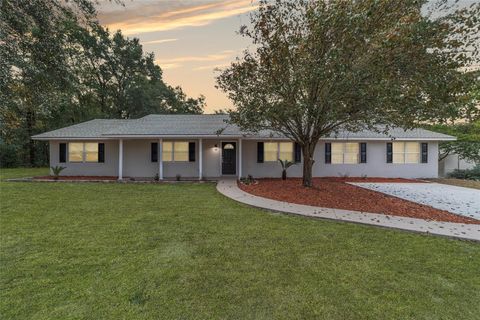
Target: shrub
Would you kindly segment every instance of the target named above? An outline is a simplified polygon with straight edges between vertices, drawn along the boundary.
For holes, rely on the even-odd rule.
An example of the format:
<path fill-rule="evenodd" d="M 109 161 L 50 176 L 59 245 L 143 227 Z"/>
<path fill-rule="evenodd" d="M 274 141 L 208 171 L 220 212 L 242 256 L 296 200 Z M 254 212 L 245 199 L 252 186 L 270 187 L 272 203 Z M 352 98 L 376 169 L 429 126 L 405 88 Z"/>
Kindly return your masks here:
<path fill-rule="evenodd" d="M 248 185 L 253 184 L 255 181 L 252 175 L 250 174 L 248 174 L 246 178 L 241 178 L 240 180 L 243 184 Z"/>
<path fill-rule="evenodd" d="M 65 167 L 59 166 L 54 166 L 56 167 L 51 167 L 51 170 L 54 177 L 54 180 L 58 180 L 59 176 L 61 172 L 62 171 L 66 168 Z"/>
<path fill-rule="evenodd" d="M 480 165 L 476 165 L 473 169 L 456 169 L 452 172 L 448 174 L 448 178 L 453 178 L 471 180 L 480 180 Z"/>
<path fill-rule="evenodd" d="M 287 169 L 293 165 L 295 164 L 295 163 L 288 160 L 284 160 L 278 159 L 279 163 L 280 162 L 282 169 L 282 180 L 286 180 L 287 176 Z"/>
<path fill-rule="evenodd" d="M 1 144 L 0 142 L 0 167 L 5 168 L 10 168 L 19 166 L 19 163 L 17 155 L 17 150 L 13 145 L 9 145 L 2 142 Z"/>

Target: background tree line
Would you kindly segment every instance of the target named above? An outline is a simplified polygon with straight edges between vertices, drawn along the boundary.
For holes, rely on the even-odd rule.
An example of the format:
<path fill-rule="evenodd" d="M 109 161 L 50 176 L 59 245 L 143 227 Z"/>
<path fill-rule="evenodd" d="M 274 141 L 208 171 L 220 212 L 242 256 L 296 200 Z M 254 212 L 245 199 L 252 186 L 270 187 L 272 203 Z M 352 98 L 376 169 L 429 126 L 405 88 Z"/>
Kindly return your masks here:
<path fill-rule="evenodd" d="M 152 113 L 202 113 L 205 105 L 204 97 L 190 98 L 178 87 L 171 87 L 163 81 L 161 68 L 156 65 L 154 53 L 145 53 L 138 39 L 130 39 L 122 35 L 121 31 L 111 32 L 98 23 L 94 2 L 87 0 L 5 0 L 0 3 L 0 162 L 2 166 L 28 165 L 32 166 L 45 165 L 48 161 L 48 147 L 46 143 L 30 140 L 31 135 L 96 118 L 136 118 Z"/>
<path fill-rule="evenodd" d="M 447 142 L 440 142 L 439 160 L 444 160 L 448 155 L 457 154 L 460 158 L 480 165 L 480 71 L 479 69 L 467 72 L 472 75 L 474 80 L 470 82 L 468 89 L 467 94 L 460 98 L 463 106 L 463 113 L 459 115 L 460 121 L 452 123 L 447 123 L 431 125 L 427 125 L 426 128 L 434 131 L 443 133 L 457 137 L 457 141 Z"/>

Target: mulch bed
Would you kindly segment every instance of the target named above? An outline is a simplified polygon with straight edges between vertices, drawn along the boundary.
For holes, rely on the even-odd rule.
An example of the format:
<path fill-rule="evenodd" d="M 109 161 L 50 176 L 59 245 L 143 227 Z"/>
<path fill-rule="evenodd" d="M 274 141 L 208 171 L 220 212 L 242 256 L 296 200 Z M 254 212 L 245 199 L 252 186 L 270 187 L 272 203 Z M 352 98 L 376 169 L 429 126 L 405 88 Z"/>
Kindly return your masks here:
<path fill-rule="evenodd" d="M 93 181 L 100 180 L 113 181 L 118 179 L 117 177 L 113 176 L 60 176 L 59 175 L 58 180 L 65 181 L 77 181 L 81 180 L 85 181 L 86 180 Z M 34 180 L 54 180 L 54 176 L 39 176 L 37 177 L 33 177 Z"/>
<path fill-rule="evenodd" d="M 454 214 L 447 211 L 436 209 L 432 207 L 412 202 L 385 194 L 348 184 L 345 182 L 420 182 L 422 181 L 404 179 L 370 178 L 313 178 L 313 188 L 303 188 L 301 179 L 290 178 L 285 181 L 278 179 L 258 179 L 259 183 L 250 185 L 238 184 L 243 191 L 259 196 L 276 200 L 299 204 L 349 210 L 384 214 L 429 220 L 471 224 L 480 224 L 479 220 Z"/>

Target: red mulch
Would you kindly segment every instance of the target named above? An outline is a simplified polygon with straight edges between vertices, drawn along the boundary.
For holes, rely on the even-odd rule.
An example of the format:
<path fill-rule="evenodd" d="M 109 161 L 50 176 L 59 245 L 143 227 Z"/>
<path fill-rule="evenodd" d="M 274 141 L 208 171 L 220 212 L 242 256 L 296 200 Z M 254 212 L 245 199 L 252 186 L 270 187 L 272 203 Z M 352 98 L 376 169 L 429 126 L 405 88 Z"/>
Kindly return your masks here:
<path fill-rule="evenodd" d="M 326 178 L 321 178 L 319 179 L 326 180 L 336 182 L 353 182 L 376 183 L 425 183 L 425 181 L 414 179 L 396 178 L 366 177 L 365 178 L 359 177 L 345 177 L 347 178 L 339 177 L 324 177 Z"/>
<path fill-rule="evenodd" d="M 100 180 L 113 181 L 118 179 L 117 177 L 113 176 L 60 176 L 59 175 L 58 180 L 66 181 L 91 180 Z M 55 178 L 52 176 L 38 176 L 40 177 L 35 177 L 32 179 L 41 180 L 52 180 Z"/>
<path fill-rule="evenodd" d="M 480 224 L 480 221 L 471 218 L 465 217 L 431 207 L 355 186 L 344 182 L 360 181 L 355 178 L 313 178 L 313 188 L 303 188 L 301 179 L 291 178 L 284 181 L 277 179 L 259 179 L 258 184 L 246 185 L 239 183 L 239 187 L 244 191 L 255 195 L 276 200 L 300 204 L 357 211 L 376 213 L 439 221 L 472 224 Z M 364 182 L 412 182 L 416 180 L 398 179 L 368 178 L 357 178 Z"/>

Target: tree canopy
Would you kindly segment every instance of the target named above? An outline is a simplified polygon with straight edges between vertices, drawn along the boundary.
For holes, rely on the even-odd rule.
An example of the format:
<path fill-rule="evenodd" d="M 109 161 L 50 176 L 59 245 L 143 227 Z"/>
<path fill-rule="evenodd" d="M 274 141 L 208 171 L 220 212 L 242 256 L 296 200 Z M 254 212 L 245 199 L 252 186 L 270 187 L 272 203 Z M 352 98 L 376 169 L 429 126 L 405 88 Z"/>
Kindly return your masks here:
<path fill-rule="evenodd" d="M 457 154 L 462 159 L 480 164 L 480 119 L 472 122 L 452 124 L 440 124 L 429 126 L 427 126 L 428 129 L 455 136 L 458 141 L 444 142 L 440 143 L 440 148 L 439 160 L 444 160 L 448 155 Z"/>
<path fill-rule="evenodd" d="M 48 157 L 46 143 L 32 141 L 30 137 L 37 133 L 96 118 L 129 118 L 140 117 L 150 113 L 202 113 L 205 105 L 205 97 L 189 98 L 180 87 L 173 88 L 164 82 L 161 68 L 155 64 L 155 56 L 151 53 L 145 53 L 138 39 L 130 39 L 122 35 L 121 31 L 111 32 L 100 25 L 96 19 L 95 1 L 87 0 L 35 0 L 27 1 L 5 0 L 0 3 L 0 109 L 1 151 L 3 160 L 1 165 L 15 165 L 24 164 L 35 165 L 46 164 Z"/>
<path fill-rule="evenodd" d="M 248 130 L 270 129 L 281 133 L 300 144 L 304 157 L 303 184 L 310 187 L 311 181 L 314 149 L 319 139 L 341 129 L 356 131 L 366 128 L 378 130 L 378 125 L 383 125 L 386 130 L 394 125 L 412 129 L 426 122 L 443 122 L 466 114 L 467 108 L 463 100 L 472 81 L 479 81 L 471 73 L 461 72 L 462 68 L 478 62 L 480 31 L 480 3 L 466 8 L 453 8 L 445 1 L 439 1 L 432 5 L 433 10 L 426 10 L 427 1 L 411 0 L 400 1 L 348 0 L 260 0 L 258 11 L 252 15 L 251 26 L 241 28 L 240 33 L 252 40 L 253 46 L 221 73 L 217 78 L 218 87 L 225 90 L 237 109 L 231 111 L 231 120 Z"/>

